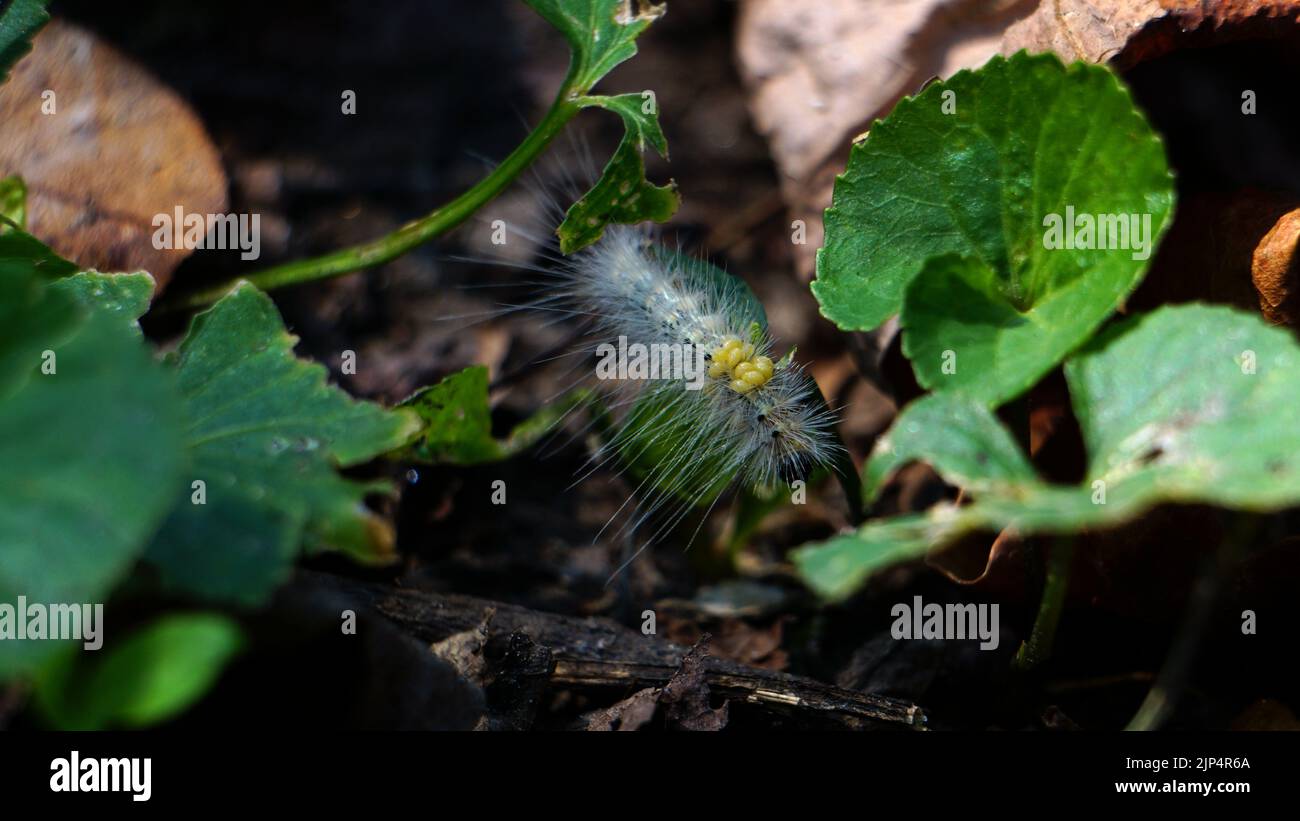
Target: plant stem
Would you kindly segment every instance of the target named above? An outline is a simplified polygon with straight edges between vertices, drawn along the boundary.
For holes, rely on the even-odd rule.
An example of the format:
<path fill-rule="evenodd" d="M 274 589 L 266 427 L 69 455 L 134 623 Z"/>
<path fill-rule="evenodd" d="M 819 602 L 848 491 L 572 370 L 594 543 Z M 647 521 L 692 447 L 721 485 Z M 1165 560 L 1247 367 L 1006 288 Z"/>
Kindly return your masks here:
<path fill-rule="evenodd" d="M 1159 728 L 1171 714 L 1182 691 L 1196 653 L 1197 644 L 1202 635 L 1218 594 L 1218 562 L 1206 560 L 1205 565 L 1198 577 L 1188 604 L 1186 618 L 1178 636 L 1155 682 L 1125 730 L 1132 731 L 1151 731 Z"/>
<path fill-rule="evenodd" d="M 1050 549 L 1042 598 L 1029 639 L 1021 645 L 1013 662 L 1014 667 L 1022 671 L 1026 671 L 1038 665 L 1050 657 L 1055 636 L 1068 591 L 1070 572 L 1074 554 L 1074 540 L 1070 535 L 1057 539 Z"/>
<path fill-rule="evenodd" d="M 1189 598 L 1184 621 L 1154 684 L 1126 729 L 1132 731 L 1149 731 L 1159 729 L 1172 713 L 1186 686 L 1203 635 L 1221 592 L 1222 580 L 1245 555 L 1254 542 L 1262 520 L 1254 514 L 1238 513 L 1225 542 L 1214 556 L 1205 560 Z"/>
<path fill-rule="evenodd" d="M 389 234 L 369 242 L 331 252 L 319 257 L 289 262 L 242 277 L 264 291 L 331 278 L 388 262 L 459 225 L 499 194 L 526 168 L 537 158 L 580 109 L 571 80 L 567 79 L 552 105 L 538 126 L 486 177 L 459 197 Z M 227 284 L 185 295 L 170 307 L 179 309 L 200 307 L 215 301 L 225 294 L 234 283 Z"/>

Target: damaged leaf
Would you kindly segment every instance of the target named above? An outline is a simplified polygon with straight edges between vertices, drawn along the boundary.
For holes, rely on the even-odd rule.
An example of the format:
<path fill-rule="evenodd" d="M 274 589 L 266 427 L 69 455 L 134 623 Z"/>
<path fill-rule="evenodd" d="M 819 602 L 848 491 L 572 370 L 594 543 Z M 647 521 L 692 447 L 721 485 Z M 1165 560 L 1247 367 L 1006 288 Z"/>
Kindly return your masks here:
<path fill-rule="evenodd" d="M 647 220 L 666 222 L 681 204 L 675 183 L 659 186 L 646 180 L 642 151 L 647 139 L 666 157 L 664 138 L 655 121 L 650 135 L 639 124 L 633 131 L 633 122 L 624 117 L 629 129 L 596 184 L 567 210 L 563 222 L 557 231 L 563 253 L 570 254 L 599 240 L 608 223 L 631 224 Z"/>
<path fill-rule="evenodd" d="M 604 96 L 588 96 L 591 89 L 614 68 L 636 54 L 636 38 L 665 12 L 665 6 L 639 0 L 526 0 L 531 7 L 564 35 L 572 52 L 565 87 L 572 103 L 580 108 L 602 107 L 621 115 L 627 132 L 596 184 L 568 210 L 557 232 L 562 253 L 571 254 L 599 239 L 608 223 L 632 224 L 646 220 L 665 221 L 676 211 L 680 201 L 674 182 L 659 187 L 646 180 L 642 153 L 648 145 L 667 158 L 667 145 L 658 122 L 657 104 L 652 92 Z"/>
<path fill-rule="evenodd" d="M 573 391 L 542 409 L 515 427 L 504 440 L 492 437 L 488 390 L 488 368 L 477 364 L 447 377 L 435 385 L 420 390 L 399 405 L 416 413 L 421 423 L 421 431 L 405 452 L 408 457 L 427 463 L 467 465 L 501 461 L 525 450 L 554 429 L 572 409 L 586 400 L 587 392 L 580 390 Z"/>
<path fill-rule="evenodd" d="M 182 489 L 185 496 L 149 549 L 148 556 L 168 585 L 201 597 L 250 604 L 260 602 L 286 577 L 298 549 L 341 551 L 363 561 L 383 560 L 391 553 L 392 535 L 388 525 L 364 507 L 365 496 L 391 490 L 385 482 L 359 482 L 339 476 L 335 468 L 358 464 L 405 444 L 419 424 L 410 410 L 390 411 L 352 398 L 327 382 L 324 367 L 294 357 L 295 338 L 287 332 L 271 299 L 250 285 L 242 283 L 209 310 L 197 316 L 173 358 L 189 418 L 186 439 L 191 465 Z"/>
<path fill-rule="evenodd" d="M 585 93 L 617 66 L 637 54 L 635 40 L 652 22 L 664 14 L 665 8 L 662 4 L 647 3 L 643 0 L 526 0 L 527 4 L 563 34 L 571 49 L 570 74 L 579 93 Z"/>
<path fill-rule="evenodd" d="M 708 644 L 711 637 L 706 633 L 682 658 L 681 664 L 659 696 L 659 703 L 665 707 L 665 716 L 671 728 L 692 731 L 718 731 L 726 726 L 729 714 L 729 705 L 725 702 L 716 709 L 711 706 L 705 661 L 708 656 Z"/>

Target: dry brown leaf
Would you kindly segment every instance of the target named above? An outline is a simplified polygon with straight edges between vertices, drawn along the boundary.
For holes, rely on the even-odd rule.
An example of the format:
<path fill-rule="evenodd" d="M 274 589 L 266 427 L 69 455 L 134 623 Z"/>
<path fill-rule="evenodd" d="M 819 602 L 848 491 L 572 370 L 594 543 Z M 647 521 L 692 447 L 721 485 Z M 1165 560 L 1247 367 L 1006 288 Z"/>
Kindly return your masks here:
<path fill-rule="evenodd" d="M 182 207 L 186 213 L 222 213 L 226 205 L 226 178 L 217 152 L 194 113 L 176 94 L 162 85 L 145 70 L 83 29 L 55 20 L 36 37 L 32 54 L 18 63 L 9 82 L 0 91 L 0 176 L 20 175 L 27 185 L 29 230 L 61 254 L 83 266 L 108 271 L 148 270 L 162 289 L 176 267 L 191 251 L 155 249 L 152 242 L 154 216 Z M 54 114 L 44 114 L 42 93 L 54 91 Z"/>
<path fill-rule="evenodd" d="M 707 646 L 711 637 L 706 632 L 683 657 L 679 668 L 663 688 L 645 688 L 608 707 L 590 712 L 582 717 L 580 726 L 587 731 L 635 731 L 650 723 L 660 705 L 664 708 L 664 719 L 666 728 L 693 731 L 719 731 L 727 725 L 729 709 L 727 702 L 715 710 L 710 704 L 710 694 L 704 662 L 708 655 Z"/>
<path fill-rule="evenodd" d="M 660 623 L 666 640 L 678 644 L 693 645 L 705 635 L 713 635 L 711 648 L 715 656 L 750 666 L 780 671 L 787 668 L 789 661 L 788 655 L 781 647 L 783 640 L 783 619 L 778 619 L 766 626 L 754 626 L 742 619 L 731 617 L 710 620 L 707 631 L 694 619 L 676 617 L 667 612 Z"/>
<path fill-rule="evenodd" d="M 646 688 L 636 692 L 631 696 L 606 708 L 595 711 L 586 716 L 585 730 L 590 731 L 604 732 L 613 731 L 636 731 L 648 723 L 653 717 L 657 709 L 660 690 L 656 688 Z"/>
<path fill-rule="evenodd" d="M 1259 294 L 1261 312 L 1268 321 L 1279 324 L 1300 325 L 1300 261 L 1296 258 L 1297 243 L 1300 238 L 1300 209 L 1295 209 L 1283 215 L 1260 241 L 1254 251 L 1252 259 L 1252 279 Z"/>
<path fill-rule="evenodd" d="M 1013 529 L 1003 529 L 989 545 L 988 534 L 974 534 L 941 551 L 927 556 L 925 562 L 957 584 L 976 586 L 983 585 L 998 592 L 1022 590 L 1026 581 L 1025 562 L 1026 545 L 1023 538 Z"/>
<path fill-rule="evenodd" d="M 1245 39 L 1294 36 L 1294 26 L 1300 7 L 1298 0 L 1164 0 L 1044 0 L 1035 12 L 1006 31 L 1001 53 L 1010 54 L 1021 49 L 1032 51 L 1054 51 L 1066 61 L 1108 62 L 1122 70 L 1184 46 L 1199 46 Z"/>
<path fill-rule="evenodd" d="M 711 636 L 705 633 L 697 644 L 684 655 L 680 666 L 659 695 L 659 703 L 665 707 L 665 717 L 672 728 L 694 731 L 715 731 L 723 729 L 727 725 L 729 714 L 729 704 L 725 702 L 719 708 L 713 709 L 710 704 L 710 694 L 704 662 L 708 655 L 708 646 Z"/>

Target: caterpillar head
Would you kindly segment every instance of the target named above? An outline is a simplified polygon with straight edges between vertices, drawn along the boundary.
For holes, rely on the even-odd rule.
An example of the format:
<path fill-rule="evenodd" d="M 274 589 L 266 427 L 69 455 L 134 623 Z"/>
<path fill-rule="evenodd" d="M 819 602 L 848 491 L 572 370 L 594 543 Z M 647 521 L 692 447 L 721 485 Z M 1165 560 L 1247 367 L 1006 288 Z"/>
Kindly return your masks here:
<path fill-rule="evenodd" d="M 785 372 L 744 398 L 752 406 L 751 427 L 751 440 L 757 444 L 755 479 L 760 482 L 780 481 L 787 484 L 800 479 L 807 479 L 813 469 L 829 462 L 834 446 L 830 430 L 833 419 L 816 393 L 817 389 L 810 379 L 797 372 Z"/>

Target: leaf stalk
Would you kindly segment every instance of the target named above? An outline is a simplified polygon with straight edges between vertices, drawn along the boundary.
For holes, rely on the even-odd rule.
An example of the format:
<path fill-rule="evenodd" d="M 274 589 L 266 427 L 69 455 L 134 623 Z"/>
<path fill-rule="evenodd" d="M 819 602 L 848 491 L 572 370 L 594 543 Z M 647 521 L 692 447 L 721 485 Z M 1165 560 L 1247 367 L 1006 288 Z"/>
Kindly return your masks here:
<path fill-rule="evenodd" d="M 1049 553 L 1043 593 L 1030 637 L 1020 647 L 1013 662 L 1015 669 L 1027 671 L 1039 665 L 1050 657 L 1055 637 L 1067 596 L 1071 568 L 1075 550 L 1074 536 L 1063 536 L 1054 542 Z"/>

